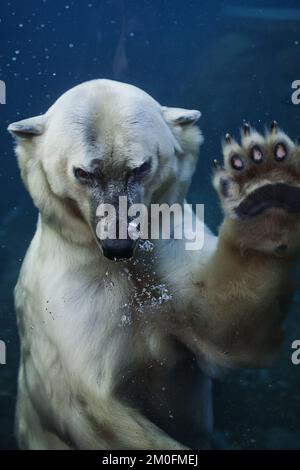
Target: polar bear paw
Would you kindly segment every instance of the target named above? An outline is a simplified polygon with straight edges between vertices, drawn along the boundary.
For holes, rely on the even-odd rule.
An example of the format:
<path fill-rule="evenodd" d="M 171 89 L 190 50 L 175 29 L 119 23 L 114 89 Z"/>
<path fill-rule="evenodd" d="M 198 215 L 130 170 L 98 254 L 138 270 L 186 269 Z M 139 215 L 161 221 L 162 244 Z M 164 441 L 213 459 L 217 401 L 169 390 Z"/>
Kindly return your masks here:
<path fill-rule="evenodd" d="M 277 124 L 274 120 L 264 137 L 246 123 L 243 126 L 241 133 L 241 142 L 239 143 L 227 133 L 223 145 L 224 164 L 220 165 L 217 161 L 214 161 L 215 170 L 213 184 L 219 195 L 226 219 L 231 220 L 240 244 L 264 251 L 271 251 L 277 254 L 281 254 L 299 249 L 300 245 L 300 147 L 294 143 L 284 132 L 279 129 Z"/>

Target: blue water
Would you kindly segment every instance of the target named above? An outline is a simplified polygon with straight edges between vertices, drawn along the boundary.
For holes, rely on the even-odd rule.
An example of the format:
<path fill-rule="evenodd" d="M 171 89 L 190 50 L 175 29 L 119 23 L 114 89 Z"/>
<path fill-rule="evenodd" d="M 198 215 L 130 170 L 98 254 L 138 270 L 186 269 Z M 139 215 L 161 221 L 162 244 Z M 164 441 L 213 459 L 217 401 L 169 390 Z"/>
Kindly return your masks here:
<path fill-rule="evenodd" d="M 299 107 L 291 103 L 291 83 L 300 77 L 300 6 L 298 1 L 153 0 L 75 0 L 71 1 L 45 0 L 2 0 L 0 7 L 0 79 L 7 83 L 6 105 L 0 105 L 0 338 L 7 342 L 7 365 L 0 367 L 0 448 L 14 448 L 13 424 L 18 356 L 18 342 L 12 298 L 12 292 L 23 256 L 34 231 L 36 213 L 21 183 L 12 147 L 11 139 L 6 131 L 7 123 L 44 112 L 61 93 L 76 84 L 92 78 L 105 77 L 125 81 L 143 88 L 163 104 L 201 109 L 202 114 L 200 125 L 206 137 L 190 193 L 190 201 L 205 203 L 205 221 L 215 231 L 222 218 L 211 183 L 211 161 L 220 156 L 220 137 L 229 131 L 236 132 L 245 118 L 260 129 L 274 118 L 294 137 L 300 134 Z M 242 371 L 232 374 L 215 385 L 216 426 L 221 446 L 229 448 L 300 448 L 300 367 L 290 364 L 291 341 L 300 338 L 299 293 L 294 300 L 291 315 L 287 323 L 287 338 L 281 356 L 273 367 L 267 370 Z"/>

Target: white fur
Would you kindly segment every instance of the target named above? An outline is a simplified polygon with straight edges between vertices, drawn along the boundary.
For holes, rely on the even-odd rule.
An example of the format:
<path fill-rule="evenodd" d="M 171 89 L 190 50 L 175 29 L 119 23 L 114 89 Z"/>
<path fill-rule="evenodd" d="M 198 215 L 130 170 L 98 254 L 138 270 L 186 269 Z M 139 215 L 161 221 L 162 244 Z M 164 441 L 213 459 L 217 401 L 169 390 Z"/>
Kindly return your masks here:
<path fill-rule="evenodd" d="M 115 161 L 125 160 L 134 167 L 150 154 L 154 159 L 152 180 L 144 186 L 144 202 L 174 202 L 183 203 L 196 162 L 201 135 L 193 123 L 199 117 L 196 111 L 182 121 L 180 114 L 188 111 L 175 110 L 175 116 L 162 107 L 147 94 L 132 86 L 106 80 L 95 80 L 76 87 L 65 94 L 42 116 L 37 119 L 40 130 L 32 137 L 26 135 L 26 119 L 22 124 L 22 135 L 13 124 L 9 129 L 17 135 L 17 153 L 23 179 L 40 213 L 36 233 L 26 255 L 15 292 L 15 298 L 21 342 L 21 360 L 16 425 L 20 447 L 35 449 L 62 448 L 161 448 L 185 448 L 152 422 L 115 392 L 125 372 L 140 365 L 161 362 L 166 371 L 171 371 L 181 359 L 170 338 L 170 333 L 191 295 L 191 277 L 195 269 L 199 270 L 215 250 L 217 239 L 206 228 L 204 248 L 199 253 L 184 251 L 184 241 L 176 240 L 156 242 L 152 253 L 137 252 L 136 261 L 116 263 L 105 258 L 94 239 L 88 222 L 89 208 L 85 191 L 73 177 L 72 168 L 77 165 L 89 165 L 91 158 L 104 158 L 113 151 Z M 192 406 L 203 415 L 194 418 L 211 432 L 210 404 L 208 379 L 203 378 L 203 397 Z M 151 303 L 145 300 L 139 282 L 147 292 L 154 285 L 165 284 L 173 300 Z M 83 218 L 74 217 L 66 202 L 70 198 L 76 200 Z M 166 373 L 161 387 L 168 387 L 170 372 Z M 97 137 L 89 140 L 91 128 Z"/>

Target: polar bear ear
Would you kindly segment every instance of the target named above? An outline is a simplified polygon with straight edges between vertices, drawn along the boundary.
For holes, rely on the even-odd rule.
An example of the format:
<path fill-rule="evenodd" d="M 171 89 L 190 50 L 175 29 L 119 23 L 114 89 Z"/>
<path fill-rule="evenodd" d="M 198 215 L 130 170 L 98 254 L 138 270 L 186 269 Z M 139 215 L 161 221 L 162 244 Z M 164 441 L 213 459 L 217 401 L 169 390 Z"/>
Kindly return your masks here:
<path fill-rule="evenodd" d="M 9 125 L 7 129 L 13 136 L 24 139 L 32 138 L 32 137 L 43 134 L 45 127 L 45 116 L 41 115 L 15 122 Z"/>
<path fill-rule="evenodd" d="M 201 112 L 197 110 L 190 110 L 181 108 L 165 107 L 161 107 L 166 121 L 175 126 L 179 126 L 192 125 L 201 117 Z"/>

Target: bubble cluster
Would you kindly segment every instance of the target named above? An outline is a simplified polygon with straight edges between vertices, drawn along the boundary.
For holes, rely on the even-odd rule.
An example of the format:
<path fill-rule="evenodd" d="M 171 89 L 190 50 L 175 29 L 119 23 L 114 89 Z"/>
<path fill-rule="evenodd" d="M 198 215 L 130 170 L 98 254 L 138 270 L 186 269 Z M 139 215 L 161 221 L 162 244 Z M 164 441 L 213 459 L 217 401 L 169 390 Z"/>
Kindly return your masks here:
<path fill-rule="evenodd" d="M 139 245 L 139 249 L 142 251 L 147 252 L 152 252 L 154 248 L 154 244 L 149 240 L 145 240 L 145 241 L 140 243 Z"/>

